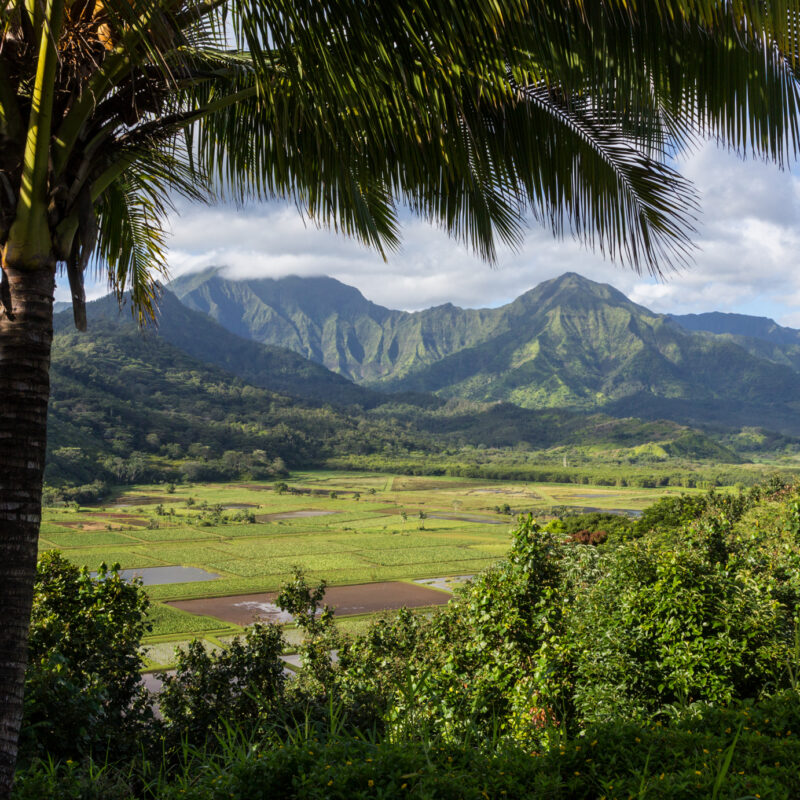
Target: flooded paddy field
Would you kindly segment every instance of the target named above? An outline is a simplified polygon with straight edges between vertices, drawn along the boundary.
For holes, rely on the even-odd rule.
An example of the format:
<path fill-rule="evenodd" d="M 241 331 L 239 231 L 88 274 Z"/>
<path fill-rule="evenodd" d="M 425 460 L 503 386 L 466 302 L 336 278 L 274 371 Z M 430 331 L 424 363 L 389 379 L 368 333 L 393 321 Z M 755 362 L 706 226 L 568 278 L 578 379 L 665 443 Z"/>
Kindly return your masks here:
<path fill-rule="evenodd" d="M 419 585 L 434 588 L 443 591 L 452 593 L 456 587 L 463 585 L 476 576 L 472 575 L 458 575 L 456 576 L 449 576 L 433 578 L 417 579 L 413 582 Z"/>
<path fill-rule="evenodd" d="M 447 594 L 434 589 L 408 583 L 394 581 L 382 583 L 328 587 L 324 601 L 334 609 L 335 614 L 342 616 L 368 614 L 384 611 L 446 604 L 449 600 Z M 292 621 L 292 617 L 275 606 L 276 592 L 169 602 L 169 606 L 182 611 L 214 617 L 236 625 L 245 626 L 257 621 L 283 623 Z"/>
<path fill-rule="evenodd" d="M 510 524 L 507 520 L 499 519 L 493 519 L 481 517 L 450 514 L 431 514 L 428 516 L 432 519 L 442 519 L 459 521 L 485 524 L 496 525 Z"/>
<path fill-rule="evenodd" d="M 147 567 L 121 570 L 120 574 L 124 579 L 129 580 L 140 578 L 144 586 L 150 586 L 167 584 L 209 581 L 219 579 L 219 575 L 196 567 L 174 566 L 161 566 L 159 567 Z M 93 572 L 91 576 L 95 577 L 97 573 Z"/>

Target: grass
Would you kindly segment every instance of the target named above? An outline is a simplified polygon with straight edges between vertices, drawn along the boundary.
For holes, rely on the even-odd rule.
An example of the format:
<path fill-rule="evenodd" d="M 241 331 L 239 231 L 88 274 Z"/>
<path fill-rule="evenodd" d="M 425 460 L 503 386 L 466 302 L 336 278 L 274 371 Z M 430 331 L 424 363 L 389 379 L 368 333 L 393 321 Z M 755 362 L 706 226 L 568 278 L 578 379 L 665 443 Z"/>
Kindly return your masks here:
<path fill-rule="evenodd" d="M 153 604 L 148 611 L 147 620 L 152 626 L 151 637 L 181 635 L 215 630 L 219 630 L 227 625 L 212 617 L 190 614 L 163 604 Z"/>
<path fill-rule="evenodd" d="M 108 532 L 85 532 L 78 531 L 69 533 L 47 533 L 47 539 L 61 549 L 77 547 L 98 547 L 136 544 L 135 540 L 123 534 Z"/>
<path fill-rule="evenodd" d="M 410 547 L 403 549 L 389 549 L 361 551 L 360 555 L 373 563 L 385 566 L 398 566 L 404 564 L 413 565 L 417 564 L 440 563 L 470 559 L 485 559 L 487 554 L 464 547 L 449 546 Z"/>
<path fill-rule="evenodd" d="M 159 668 L 166 668 L 175 664 L 175 649 L 184 650 L 190 640 L 184 638 L 180 640 L 156 641 L 147 643 L 143 649 L 143 653 L 147 669 L 152 670 Z M 222 649 L 223 643 L 211 636 L 199 638 L 205 648 L 210 651 Z"/>
<path fill-rule="evenodd" d="M 199 528 L 180 527 L 176 528 L 161 528 L 153 530 L 144 529 L 136 531 L 135 533 L 131 532 L 128 536 L 144 542 L 166 542 L 189 541 L 212 540 L 219 540 L 220 536 L 218 532 L 211 528 Z M 226 536 L 230 534 L 226 529 Z"/>
<path fill-rule="evenodd" d="M 133 547 L 124 549 L 116 548 L 95 548 L 69 549 L 64 551 L 64 556 L 78 566 L 86 566 L 91 570 L 96 570 L 102 561 L 109 566 L 115 563 L 119 563 L 123 569 L 157 566 L 164 566 L 166 563 L 154 557 Z"/>
<path fill-rule="evenodd" d="M 480 800 L 494 798 L 571 800 L 575 798 L 639 798 L 643 800 L 686 800 L 690 798 L 795 800 L 800 794 L 800 739 L 795 732 L 798 719 L 796 697 L 779 696 L 749 708 L 709 709 L 709 716 L 648 726 L 611 720 L 551 746 L 533 751 L 522 743 L 508 742 L 499 747 L 481 748 L 468 741 L 443 741 L 426 730 L 414 730 L 413 735 L 389 737 L 331 732 L 320 740 L 315 726 L 291 728 L 276 747 L 276 741 L 263 742 L 234 732 L 222 741 L 219 753 L 185 750 L 186 764 L 180 769 L 169 769 L 154 761 L 148 764 L 153 796 L 162 800 L 272 797 L 293 798 L 395 798 Z M 99 763 L 90 777 L 79 765 L 42 762 L 18 773 L 16 798 L 23 800 L 45 797 L 64 800 L 80 797 L 129 798 L 129 774 L 118 777 Z M 169 656 L 166 645 L 152 655 Z"/>

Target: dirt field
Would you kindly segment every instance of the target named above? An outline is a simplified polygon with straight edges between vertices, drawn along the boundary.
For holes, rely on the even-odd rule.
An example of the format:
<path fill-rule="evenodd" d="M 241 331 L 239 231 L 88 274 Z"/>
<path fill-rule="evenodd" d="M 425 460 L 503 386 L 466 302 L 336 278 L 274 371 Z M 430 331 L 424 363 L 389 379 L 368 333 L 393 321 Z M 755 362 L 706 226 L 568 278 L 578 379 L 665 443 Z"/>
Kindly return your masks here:
<path fill-rule="evenodd" d="M 370 613 L 378 611 L 447 604 L 449 598 L 448 594 L 421 586 L 392 581 L 383 583 L 328 587 L 325 600 L 340 616 Z M 288 618 L 274 604 L 277 592 L 169 602 L 168 605 L 190 613 L 212 616 L 230 623 L 245 626 L 255 621 L 286 622 Z"/>
<path fill-rule="evenodd" d="M 170 496 L 142 495 L 133 495 L 129 494 L 117 500 L 113 501 L 112 505 L 121 508 L 143 505 L 152 505 L 160 503 L 169 503 L 174 501 Z"/>

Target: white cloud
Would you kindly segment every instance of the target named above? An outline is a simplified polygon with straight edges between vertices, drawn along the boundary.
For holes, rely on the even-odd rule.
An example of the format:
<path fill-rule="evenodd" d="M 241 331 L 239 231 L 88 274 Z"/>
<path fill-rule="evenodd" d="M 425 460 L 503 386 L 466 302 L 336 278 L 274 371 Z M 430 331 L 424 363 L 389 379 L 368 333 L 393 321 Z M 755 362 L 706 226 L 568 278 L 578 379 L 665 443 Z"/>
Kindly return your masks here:
<path fill-rule="evenodd" d="M 570 270 L 594 280 L 611 283 L 639 303 L 660 312 L 736 311 L 774 316 L 788 324 L 800 324 L 800 270 L 796 266 L 800 249 L 800 178 L 759 161 L 743 161 L 708 144 L 684 161 L 681 171 L 694 181 L 702 197 L 702 216 L 699 221 L 695 265 L 661 283 L 626 270 L 568 240 L 556 241 L 548 231 L 532 226 L 520 252 L 503 251 L 493 269 L 433 227 L 409 216 L 404 223 L 401 250 L 383 262 L 378 254 L 349 239 L 304 222 L 294 206 L 272 203 L 240 210 L 226 206 L 185 208 L 171 219 L 172 233 L 169 261 L 173 276 L 212 265 L 227 265 L 234 276 L 330 275 L 359 289 L 370 299 L 385 306 L 413 310 L 447 302 L 469 307 L 496 306 L 510 300 L 540 282 Z"/>
<path fill-rule="evenodd" d="M 579 271 L 594 279 L 616 283 L 635 277 L 570 241 L 556 241 L 547 231 L 532 229 L 521 252 L 501 251 L 497 266 L 491 267 L 438 229 L 420 220 L 408 217 L 403 226 L 401 249 L 383 261 L 378 253 L 342 236 L 305 224 L 294 208 L 271 203 L 244 211 L 225 208 L 188 208 L 172 220 L 170 267 L 174 276 L 221 264 L 235 277 L 281 277 L 287 275 L 330 275 L 361 290 L 370 299 L 385 306 L 414 310 L 448 302 L 464 306 L 494 306 L 510 300 L 538 283 L 567 271 Z"/>

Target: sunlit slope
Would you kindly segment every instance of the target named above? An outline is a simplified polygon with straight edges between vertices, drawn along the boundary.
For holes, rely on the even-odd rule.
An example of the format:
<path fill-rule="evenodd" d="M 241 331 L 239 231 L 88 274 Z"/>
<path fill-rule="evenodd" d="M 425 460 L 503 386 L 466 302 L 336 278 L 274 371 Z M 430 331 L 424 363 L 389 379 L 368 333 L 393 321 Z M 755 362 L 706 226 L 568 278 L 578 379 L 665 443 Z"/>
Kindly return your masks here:
<path fill-rule="evenodd" d="M 628 412 L 647 415 L 647 399 L 718 403 L 722 418 L 735 407 L 756 417 L 773 412 L 776 417 L 791 417 L 790 402 L 799 395 L 800 378 L 794 370 L 753 355 L 729 338 L 688 332 L 668 319 L 633 303 L 616 290 L 586 280 L 576 275 L 568 275 L 541 285 L 504 308 L 508 330 L 483 343 L 455 354 L 433 365 L 420 368 L 406 378 L 392 382 L 394 388 L 435 391 L 443 395 L 482 400 L 508 400 L 524 407 L 568 406 L 582 408 L 601 408 L 635 397 L 637 407 Z"/>
<path fill-rule="evenodd" d="M 794 434 L 800 432 L 800 416 L 793 404 L 800 395 L 799 357 L 789 328 L 762 336 L 764 325 L 754 318 L 738 319 L 737 326 L 750 335 L 689 330 L 674 320 L 635 304 L 614 288 L 570 273 L 541 284 L 505 306 L 494 309 L 460 309 L 450 304 L 413 313 L 389 310 L 368 301 L 356 290 L 330 278 L 300 278 L 229 280 L 220 269 L 181 278 L 170 286 L 186 305 L 206 313 L 236 334 L 293 350 L 363 384 L 389 391 L 435 392 L 442 397 L 484 402 L 507 401 L 526 408 L 568 408 L 655 419 L 661 417 L 692 424 L 732 426 L 759 426 Z"/>
<path fill-rule="evenodd" d="M 745 349 L 753 355 L 800 370 L 800 331 L 780 325 L 770 318 L 728 313 L 710 312 L 701 314 L 671 315 L 672 319 L 687 330 L 707 333 L 728 338 Z"/>
<path fill-rule="evenodd" d="M 200 274 L 180 277 L 169 287 L 188 307 L 207 314 L 229 330 L 260 342 L 288 348 L 357 381 L 373 381 L 401 376 L 420 365 L 435 363 L 450 354 L 483 341 L 495 331 L 502 318 L 493 310 L 464 310 L 450 304 L 415 313 L 390 310 L 370 302 L 357 290 L 330 278 L 298 278 L 229 280 L 218 270 L 212 269 Z"/>

